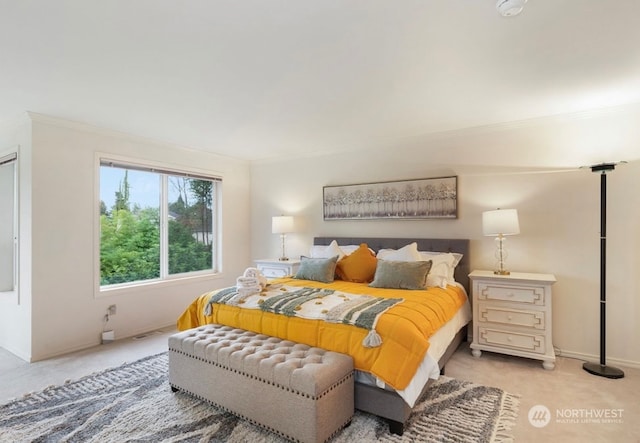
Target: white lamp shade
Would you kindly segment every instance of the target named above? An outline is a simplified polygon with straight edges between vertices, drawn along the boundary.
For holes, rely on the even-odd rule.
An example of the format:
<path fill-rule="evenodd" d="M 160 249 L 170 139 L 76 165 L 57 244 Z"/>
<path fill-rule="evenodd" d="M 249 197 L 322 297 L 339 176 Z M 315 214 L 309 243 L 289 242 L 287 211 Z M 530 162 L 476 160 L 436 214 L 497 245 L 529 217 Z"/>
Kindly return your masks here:
<path fill-rule="evenodd" d="M 273 216 L 272 219 L 272 233 L 279 234 L 289 233 L 293 231 L 294 220 L 292 216 Z"/>
<path fill-rule="evenodd" d="M 519 234 L 520 232 L 517 210 L 515 209 L 499 209 L 497 210 L 483 212 L 483 232 L 485 236 L 512 235 Z"/>

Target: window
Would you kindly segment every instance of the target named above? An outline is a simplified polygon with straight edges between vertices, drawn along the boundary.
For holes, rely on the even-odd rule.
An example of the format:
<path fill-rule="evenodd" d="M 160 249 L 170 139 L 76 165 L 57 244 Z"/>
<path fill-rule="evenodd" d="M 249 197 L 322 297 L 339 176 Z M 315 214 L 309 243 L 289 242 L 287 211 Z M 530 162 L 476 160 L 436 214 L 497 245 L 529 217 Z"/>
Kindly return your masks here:
<path fill-rule="evenodd" d="M 5 156 L 0 156 L 0 292 L 12 292 L 16 290 L 17 282 L 17 184 L 16 176 L 17 154 L 13 153 Z"/>
<path fill-rule="evenodd" d="M 179 276 L 217 272 L 217 217 L 221 180 L 217 178 L 122 163 L 102 159 L 100 163 L 100 286 L 107 286 L 168 279 Z"/>

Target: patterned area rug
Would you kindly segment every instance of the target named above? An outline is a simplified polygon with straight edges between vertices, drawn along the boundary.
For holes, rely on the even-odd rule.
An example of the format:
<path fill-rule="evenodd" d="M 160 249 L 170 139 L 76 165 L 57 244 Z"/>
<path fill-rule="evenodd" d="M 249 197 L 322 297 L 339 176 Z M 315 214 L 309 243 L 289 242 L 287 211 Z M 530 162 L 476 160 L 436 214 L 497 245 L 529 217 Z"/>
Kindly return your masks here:
<path fill-rule="evenodd" d="M 285 440 L 199 400 L 182 393 L 171 393 L 167 379 L 168 364 L 166 352 L 147 358 L 39 392 L 0 406 L 0 433 L 2 441 L 21 442 L 205 442 L 281 442 Z M 331 441 L 343 443 L 382 441 L 387 442 L 495 442 L 512 441 L 510 430 L 516 420 L 519 401 L 516 397 L 499 389 L 459 381 L 446 377 L 441 377 L 418 404 L 402 437 L 390 434 L 385 421 L 369 414 L 357 412 L 352 423 Z"/>

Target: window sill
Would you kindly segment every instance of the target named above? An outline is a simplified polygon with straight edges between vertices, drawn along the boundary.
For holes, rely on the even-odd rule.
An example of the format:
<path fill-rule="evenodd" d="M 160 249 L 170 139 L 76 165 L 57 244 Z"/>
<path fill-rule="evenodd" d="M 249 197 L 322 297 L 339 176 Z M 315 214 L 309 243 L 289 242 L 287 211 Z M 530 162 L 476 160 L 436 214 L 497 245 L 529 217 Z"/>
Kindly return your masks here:
<path fill-rule="evenodd" d="M 184 286 L 185 284 L 219 280 L 223 278 L 223 273 L 212 273 L 190 276 L 179 277 L 163 280 L 156 280 L 119 285 L 111 287 L 98 287 L 95 293 L 95 298 L 98 298 L 118 295 L 137 294 L 154 290 L 179 286 Z"/>

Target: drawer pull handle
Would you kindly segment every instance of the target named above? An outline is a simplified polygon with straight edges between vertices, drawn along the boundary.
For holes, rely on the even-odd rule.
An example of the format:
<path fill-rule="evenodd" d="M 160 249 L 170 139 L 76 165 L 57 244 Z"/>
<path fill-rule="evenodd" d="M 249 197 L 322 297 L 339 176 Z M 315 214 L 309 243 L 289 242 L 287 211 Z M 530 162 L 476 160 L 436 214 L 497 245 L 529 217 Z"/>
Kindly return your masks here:
<path fill-rule="evenodd" d="M 508 321 L 510 321 L 514 318 L 510 315 L 507 317 Z"/>
<path fill-rule="evenodd" d="M 511 336 L 508 336 L 507 339 L 508 342 L 512 342 L 512 340 Z"/>
<path fill-rule="evenodd" d="M 509 293 L 508 295 L 507 293 L 507 297 L 514 297 L 514 294 L 513 293 Z"/>

